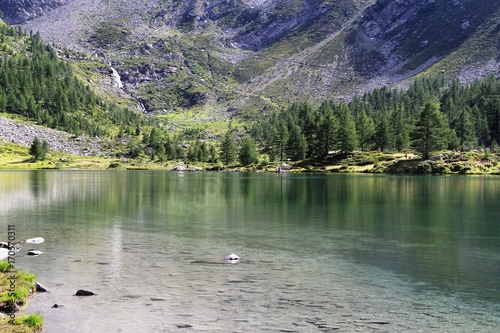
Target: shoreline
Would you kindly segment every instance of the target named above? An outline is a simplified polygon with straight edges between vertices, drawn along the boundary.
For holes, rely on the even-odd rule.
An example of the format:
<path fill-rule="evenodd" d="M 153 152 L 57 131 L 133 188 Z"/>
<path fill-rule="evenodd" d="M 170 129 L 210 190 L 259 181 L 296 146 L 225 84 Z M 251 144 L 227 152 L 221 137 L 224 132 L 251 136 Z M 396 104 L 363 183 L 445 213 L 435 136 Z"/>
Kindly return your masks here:
<path fill-rule="evenodd" d="M 496 153 L 474 152 L 462 152 L 444 151 L 431 157 L 427 160 L 420 159 L 416 154 L 407 153 L 355 152 L 346 154 L 332 153 L 322 160 L 306 160 L 295 162 L 288 161 L 284 162 L 259 163 L 246 166 L 236 165 L 224 166 L 217 163 L 194 163 L 181 160 L 158 163 L 148 158 L 129 159 L 125 158 L 112 158 L 93 156 L 79 156 L 53 152 L 45 160 L 36 162 L 31 160 L 26 148 L 22 147 L 17 149 L 10 144 L 3 149 L 8 154 L 0 154 L 0 170 L 149 170 L 199 172 L 207 171 L 218 172 L 261 172 L 276 173 L 280 169 L 285 173 L 344 173 L 420 175 L 431 174 L 454 175 L 500 175 L 500 154 Z M 282 167 L 289 165 L 289 169 Z"/>
<path fill-rule="evenodd" d="M 43 326 L 43 320 L 40 314 L 27 314 L 23 313 L 28 302 L 31 299 L 36 295 L 36 287 L 34 283 L 36 276 L 24 271 L 18 270 L 11 264 L 7 261 L 2 260 L 0 263 L 0 332 L 21 333 L 42 332 Z"/>

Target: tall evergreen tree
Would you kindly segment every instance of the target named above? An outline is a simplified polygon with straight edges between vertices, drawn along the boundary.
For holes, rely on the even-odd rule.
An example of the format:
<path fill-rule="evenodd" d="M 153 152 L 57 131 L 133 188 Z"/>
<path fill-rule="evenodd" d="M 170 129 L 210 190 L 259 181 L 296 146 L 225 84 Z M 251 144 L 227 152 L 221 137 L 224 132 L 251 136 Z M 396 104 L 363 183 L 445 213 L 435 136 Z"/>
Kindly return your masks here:
<path fill-rule="evenodd" d="M 330 108 L 330 110 L 326 110 L 323 114 L 318 113 L 318 117 L 316 121 L 318 125 L 316 135 L 316 149 L 317 147 L 316 156 L 327 157 L 329 152 L 334 146 L 334 140 L 337 128 L 337 122 L 336 118 L 333 114 L 333 112 Z"/>
<path fill-rule="evenodd" d="M 287 146 L 287 156 L 295 161 L 301 160 L 305 158 L 307 150 L 307 145 L 306 140 L 298 125 L 293 124 L 290 131 L 290 135 Z"/>
<path fill-rule="evenodd" d="M 370 142 L 372 142 L 375 131 L 375 126 L 372 118 L 367 116 L 364 109 L 357 114 L 356 120 L 356 124 L 357 136 L 359 140 L 359 146 L 362 151 L 369 150 L 370 148 Z"/>
<path fill-rule="evenodd" d="M 380 151 L 384 151 L 389 145 L 390 138 L 389 129 L 389 128 L 386 116 L 382 114 L 377 116 L 375 133 L 374 137 L 375 149 L 379 150 Z"/>
<path fill-rule="evenodd" d="M 392 145 L 397 151 L 401 151 L 409 146 L 409 132 L 407 128 L 407 120 L 404 109 L 404 105 L 400 105 L 391 113 L 390 118 L 390 134 Z"/>
<path fill-rule="evenodd" d="M 448 129 L 443 116 L 439 110 L 439 105 L 437 102 L 427 101 L 424 106 L 415 125 L 415 129 L 412 133 L 412 145 L 416 151 L 420 153 L 423 159 L 428 159 L 432 151 L 444 148 L 447 142 L 446 141 Z"/>
<path fill-rule="evenodd" d="M 474 124 L 471 119 L 471 113 L 469 107 L 464 107 L 460 112 L 457 119 L 455 126 L 455 130 L 457 137 L 459 141 L 459 148 L 462 150 L 473 148 L 476 144 L 475 131 Z"/>
<path fill-rule="evenodd" d="M 255 163 L 258 161 L 258 154 L 255 145 L 254 140 L 249 136 L 247 136 L 242 139 L 241 140 L 241 144 L 239 152 L 239 159 L 241 164 L 245 166 L 248 165 Z"/>
<path fill-rule="evenodd" d="M 283 119 L 278 119 L 272 127 L 270 135 L 267 136 L 266 151 L 272 160 L 283 160 L 285 157 L 287 144 L 289 139 L 289 133 L 287 125 Z"/>
<path fill-rule="evenodd" d="M 336 132 L 336 136 L 338 148 L 342 153 L 350 152 L 357 148 L 358 142 L 357 134 L 354 121 L 352 118 L 350 111 L 345 104 L 341 104 L 339 112 L 339 120 L 338 129 Z"/>
<path fill-rule="evenodd" d="M 237 148 L 234 142 L 232 130 L 230 128 L 226 133 L 221 143 L 221 147 L 220 148 L 221 152 L 220 154 L 222 161 L 225 165 L 229 165 L 233 163 L 236 159 L 237 152 Z"/>

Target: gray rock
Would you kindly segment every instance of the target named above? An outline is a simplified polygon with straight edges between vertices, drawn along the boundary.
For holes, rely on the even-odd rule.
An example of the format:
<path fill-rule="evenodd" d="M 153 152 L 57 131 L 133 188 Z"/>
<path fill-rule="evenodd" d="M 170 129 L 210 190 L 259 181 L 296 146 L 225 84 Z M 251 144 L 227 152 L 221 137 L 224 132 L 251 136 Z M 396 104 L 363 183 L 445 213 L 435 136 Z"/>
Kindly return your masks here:
<path fill-rule="evenodd" d="M 177 328 L 189 328 L 193 327 L 192 325 L 188 324 L 177 324 L 177 326 L 176 324 Z"/>

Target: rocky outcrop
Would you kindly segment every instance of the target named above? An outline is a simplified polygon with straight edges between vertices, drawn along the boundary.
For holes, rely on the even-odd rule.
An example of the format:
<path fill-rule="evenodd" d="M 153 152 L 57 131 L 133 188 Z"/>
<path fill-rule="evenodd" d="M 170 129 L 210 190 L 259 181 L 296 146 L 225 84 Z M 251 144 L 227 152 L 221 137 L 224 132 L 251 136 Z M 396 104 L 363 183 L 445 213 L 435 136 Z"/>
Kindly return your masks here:
<path fill-rule="evenodd" d="M 27 123 L 15 121 L 4 117 L 0 117 L 0 138 L 19 145 L 30 146 L 36 137 L 49 143 L 50 150 L 63 152 L 71 155 L 90 156 L 103 154 L 104 155 L 111 154 L 111 151 L 104 149 L 103 145 L 104 141 L 96 138 L 82 137 L 77 137 L 65 132 Z"/>
<path fill-rule="evenodd" d="M 382 0 L 367 9 L 359 25 L 346 39 L 347 57 L 357 72 L 367 77 L 381 76 L 398 72 L 406 72 L 412 75 L 424 70 L 465 43 L 470 36 L 481 27 L 486 31 L 488 26 L 495 23 L 491 19 L 500 9 L 500 3 L 487 0 L 468 1 L 450 0 L 402 0 L 394 1 Z M 487 52 L 496 52 L 491 50 Z"/>
<path fill-rule="evenodd" d="M 38 17 L 43 15 L 49 11 L 65 4 L 69 1 L 67 0 L 2 0 L 0 3 L 0 9 L 3 13 L 5 21 L 11 24 L 18 24 Z"/>

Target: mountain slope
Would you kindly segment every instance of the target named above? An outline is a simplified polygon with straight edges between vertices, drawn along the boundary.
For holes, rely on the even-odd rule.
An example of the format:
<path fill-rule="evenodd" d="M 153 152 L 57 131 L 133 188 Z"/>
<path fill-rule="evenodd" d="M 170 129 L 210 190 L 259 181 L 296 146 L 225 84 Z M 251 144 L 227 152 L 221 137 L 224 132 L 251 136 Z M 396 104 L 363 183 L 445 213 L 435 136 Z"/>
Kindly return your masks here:
<path fill-rule="evenodd" d="M 95 60 L 103 64 L 99 67 L 118 73 L 123 84 L 123 91 L 142 102 L 147 110 L 159 112 L 203 105 L 215 110 L 259 109 L 294 100 L 318 101 L 327 98 L 351 98 L 353 94 L 385 84 L 405 84 L 405 79 L 418 75 L 442 73 L 450 77 L 471 79 L 491 73 L 500 73 L 500 2 L 483 0 L 384 0 L 372 1 L 350 0 L 247 0 L 227 1 L 175 0 L 127 1 L 72 0 L 53 2 L 62 5 L 38 18 L 22 23 L 27 30 L 40 31 L 45 41 L 97 55 Z M 24 11 L 31 12 L 37 0 L 30 0 Z M 22 7 L 25 2 L 20 0 L 8 0 Z M 12 23 L 33 14 L 11 18 Z M 38 0 L 39 7 L 48 1 Z"/>

